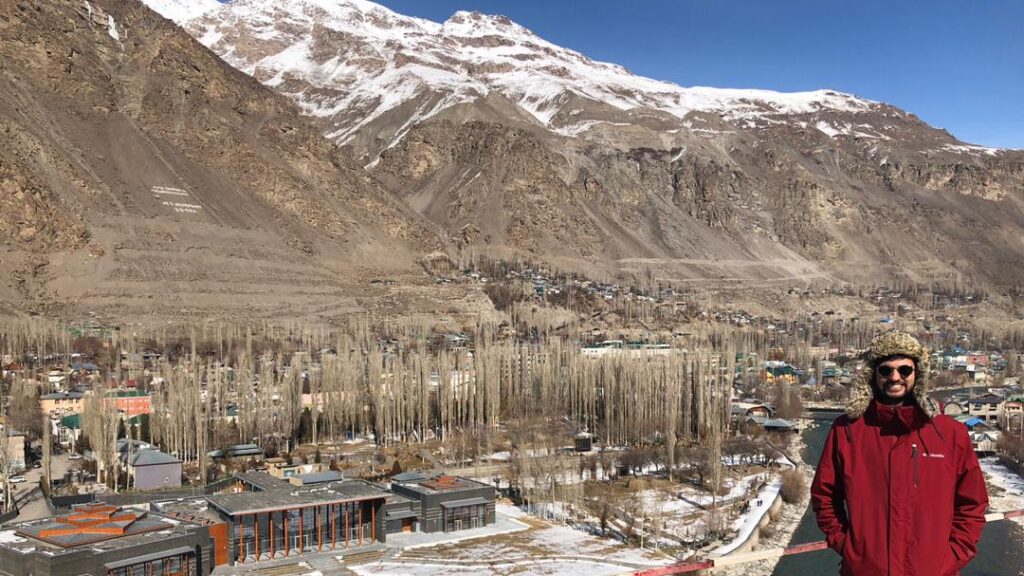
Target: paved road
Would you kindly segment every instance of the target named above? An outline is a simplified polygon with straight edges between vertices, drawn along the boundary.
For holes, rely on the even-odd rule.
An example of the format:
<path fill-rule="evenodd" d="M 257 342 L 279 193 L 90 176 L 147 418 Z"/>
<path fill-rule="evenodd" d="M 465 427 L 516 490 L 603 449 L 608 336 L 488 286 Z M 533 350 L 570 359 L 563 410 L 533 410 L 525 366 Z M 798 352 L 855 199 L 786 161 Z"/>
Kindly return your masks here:
<path fill-rule="evenodd" d="M 45 500 L 38 494 L 34 499 L 21 504 L 18 517 L 11 522 L 19 522 L 46 517 L 50 515 Z M 25 483 L 11 484 L 15 500 L 38 487 L 43 469 L 28 469 L 22 475 L 25 479 Z M 55 479 L 62 478 L 71 465 L 67 452 L 59 455 L 54 455 L 51 459 L 51 477 Z"/>

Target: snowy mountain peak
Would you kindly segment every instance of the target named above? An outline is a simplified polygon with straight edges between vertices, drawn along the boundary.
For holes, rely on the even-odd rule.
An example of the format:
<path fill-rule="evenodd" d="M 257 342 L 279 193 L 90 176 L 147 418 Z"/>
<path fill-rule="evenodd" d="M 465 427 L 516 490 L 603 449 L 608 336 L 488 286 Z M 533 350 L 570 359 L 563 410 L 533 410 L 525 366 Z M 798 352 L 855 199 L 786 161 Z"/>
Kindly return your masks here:
<path fill-rule="evenodd" d="M 658 116 L 660 129 L 671 134 L 688 127 L 690 113 L 705 112 L 742 129 L 788 122 L 787 114 L 867 111 L 877 104 L 854 96 L 825 90 L 790 94 L 769 91 L 682 87 L 676 84 L 638 76 L 619 65 L 594 61 L 575 51 L 549 43 L 507 17 L 460 10 L 443 23 L 404 16 L 367 0 L 234 0 L 213 10 L 216 0 L 142 0 L 165 15 L 178 5 L 175 20 L 229 63 L 293 98 L 307 115 L 328 119 L 328 136 L 344 144 L 359 136 L 377 143 L 373 147 L 393 145 L 414 124 L 454 106 L 495 94 L 517 105 L 538 123 L 562 135 L 583 136 L 595 126 L 629 123 L 639 116 Z M 182 20 L 181 13 L 195 15 Z"/>
<path fill-rule="evenodd" d="M 180 25 L 208 13 L 221 8 L 222 4 L 216 0 L 145 0 L 145 4 L 158 13 Z"/>
<path fill-rule="evenodd" d="M 446 35 L 469 37 L 478 37 L 494 35 L 499 36 L 515 35 L 520 36 L 536 37 L 531 31 L 517 24 L 505 15 L 488 15 L 474 11 L 458 11 L 443 24 L 442 30 Z"/>

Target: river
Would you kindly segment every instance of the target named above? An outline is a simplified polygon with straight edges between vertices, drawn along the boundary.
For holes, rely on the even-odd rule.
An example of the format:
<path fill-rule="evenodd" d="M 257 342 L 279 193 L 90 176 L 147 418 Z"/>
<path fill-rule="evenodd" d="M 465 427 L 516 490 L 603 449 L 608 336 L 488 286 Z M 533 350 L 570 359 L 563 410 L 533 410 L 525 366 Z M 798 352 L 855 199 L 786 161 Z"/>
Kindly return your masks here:
<path fill-rule="evenodd" d="M 1006 520 L 988 523 L 985 528 L 979 546 L 979 555 L 961 572 L 961 576 L 1013 576 L 1024 575 L 1024 528 L 1019 523 Z M 838 574 L 839 556 L 830 550 L 825 550 L 781 558 L 774 572 L 773 576 L 801 576 Z M 813 465 L 818 462 L 832 418 L 838 415 L 821 413 L 818 426 L 804 431 L 805 450 L 803 456 L 804 461 Z M 813 514 L 809 506 L 793 535 L 790 545 L 823 540 L 824 536 L 817 527 Z"/>

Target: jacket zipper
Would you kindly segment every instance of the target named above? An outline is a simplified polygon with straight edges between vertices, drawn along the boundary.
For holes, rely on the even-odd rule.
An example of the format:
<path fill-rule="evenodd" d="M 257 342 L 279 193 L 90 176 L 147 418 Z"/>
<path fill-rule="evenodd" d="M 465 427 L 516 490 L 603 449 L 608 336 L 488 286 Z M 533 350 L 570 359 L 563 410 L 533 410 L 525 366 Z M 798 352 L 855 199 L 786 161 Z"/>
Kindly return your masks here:
<path fill-rule="evenodd" d="M 913 472 L 913 483 L 914 487 L 918 487 L 918 462 L 917 443 L 912 444 L 912 450 Z"/>

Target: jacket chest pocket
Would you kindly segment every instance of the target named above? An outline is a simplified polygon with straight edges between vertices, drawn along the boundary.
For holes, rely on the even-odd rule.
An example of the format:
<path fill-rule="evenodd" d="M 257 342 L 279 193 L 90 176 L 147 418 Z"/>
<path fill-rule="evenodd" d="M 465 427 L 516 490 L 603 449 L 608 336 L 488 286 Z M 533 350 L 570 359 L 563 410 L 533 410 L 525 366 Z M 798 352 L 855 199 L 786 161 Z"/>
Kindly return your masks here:
<path fill-rule="evenodd" d="M 924 450 L 920 444 L 911 444 L 910 457 L 910 474 L 914 487 L 944 485 L 954 481 L 953 455 L 945 452 L 931 452 Z"/>

